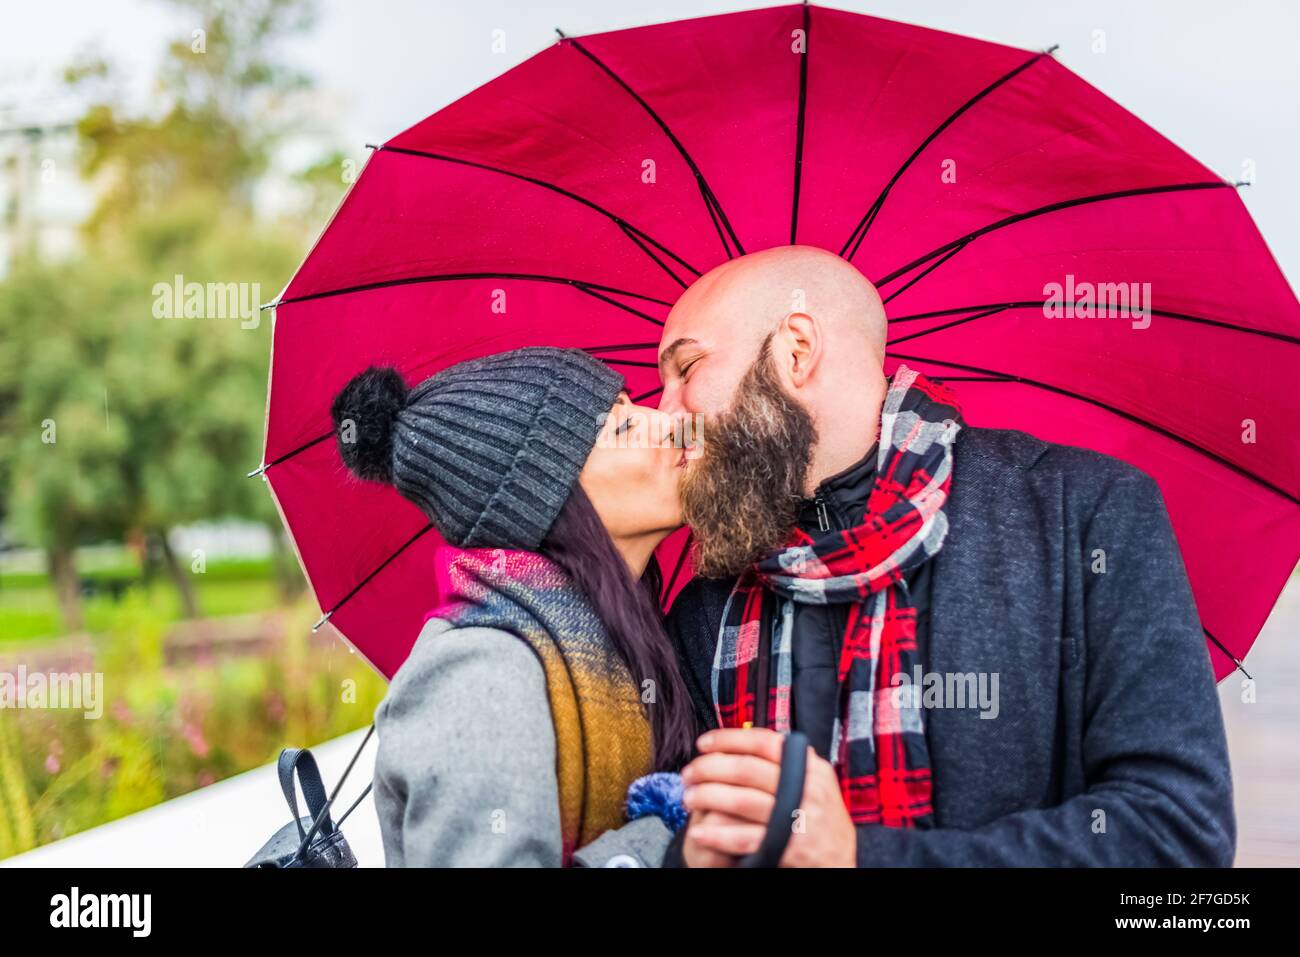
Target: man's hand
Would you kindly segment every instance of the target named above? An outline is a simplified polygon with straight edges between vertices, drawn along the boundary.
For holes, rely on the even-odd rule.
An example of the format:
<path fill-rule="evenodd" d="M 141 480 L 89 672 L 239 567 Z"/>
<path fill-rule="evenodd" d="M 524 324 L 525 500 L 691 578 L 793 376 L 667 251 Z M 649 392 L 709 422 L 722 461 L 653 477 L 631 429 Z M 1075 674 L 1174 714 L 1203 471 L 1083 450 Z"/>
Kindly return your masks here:
<path fill-rule="evenodd" d="M 703 735 L 697 743 L 701 754 L 683 769 L 684 804 L 692 813 L 683 850 L 703 860 L 705 851 L 736 857 L 758 850 L 774 805 L 784 737 L 768 728 L 719 729 Z M 781 861 L 782 867 L 856 866 L 856 831 L 844 805 L 834 768 L 810 748 L 802 801 L 795 820 L 789 823 L 794 831 Z"/>
<path fill-rule="evenodd" d="M 702 845 L 694 839 L 699 827 L 709 827 L 728 824 L 741 824 L 746 823 L 717 812 L 692 812 L 687 825 L 687 832 L 682 847 L 683 860 L 688 868 L 730 868 L 736 865 L 736 857 Z"/>

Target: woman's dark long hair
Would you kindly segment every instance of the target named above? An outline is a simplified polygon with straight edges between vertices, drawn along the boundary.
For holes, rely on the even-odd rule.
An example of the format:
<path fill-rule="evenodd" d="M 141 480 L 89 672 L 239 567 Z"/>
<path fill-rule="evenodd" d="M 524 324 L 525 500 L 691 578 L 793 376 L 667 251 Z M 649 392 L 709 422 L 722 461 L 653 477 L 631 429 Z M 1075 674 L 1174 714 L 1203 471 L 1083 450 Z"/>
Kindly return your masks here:
<path fill-rule="evenodd" d="M 653 557 L 641 582 L 634 580 L 627 565 L 582 487 L 576 484 L 538 550 L 561 567 L 586 595 L 619 657 L 625 662 L 639 690 L 648 679 L 653 696 L 644 704 L 652 730 L 655 769 L 675 769 L 690 756 L 695 732 L 694 710 L 673 648 L 665 631 L 658 605 L 660 572 Z"/>

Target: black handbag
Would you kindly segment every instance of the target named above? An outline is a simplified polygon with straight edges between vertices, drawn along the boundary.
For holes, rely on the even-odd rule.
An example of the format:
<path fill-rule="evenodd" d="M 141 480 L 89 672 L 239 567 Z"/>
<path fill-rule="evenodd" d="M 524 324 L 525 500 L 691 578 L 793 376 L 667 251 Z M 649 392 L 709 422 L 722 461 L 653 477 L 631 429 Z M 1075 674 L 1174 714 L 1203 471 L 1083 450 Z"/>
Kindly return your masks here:
<path fill-rule="evenodd" d="M 348 775 L 375 729 L 373 723 L 332 793 L 327 796 L 317 763 L 310 750 L 299 748 L 284 748 L 279 756 L 277 767 L 280 784 L 294 819 L 276 832 L 243 867 L 248 868 L 356 868 L 358 863 L 341 830 L 342 823 L 369 793 L 373 785 L 369 784 L 337 823 L 331 820 L 330 809 Z M 308 815 L 299 817 L 295 778 L 301 785 Z"/>

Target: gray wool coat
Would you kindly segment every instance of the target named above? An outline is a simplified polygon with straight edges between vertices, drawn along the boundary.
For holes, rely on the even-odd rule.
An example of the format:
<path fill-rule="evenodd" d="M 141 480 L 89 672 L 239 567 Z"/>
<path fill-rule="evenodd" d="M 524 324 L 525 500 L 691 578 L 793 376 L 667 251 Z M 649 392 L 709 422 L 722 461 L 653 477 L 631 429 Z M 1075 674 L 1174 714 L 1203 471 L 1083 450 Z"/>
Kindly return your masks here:
<path fill-rule="evenodd" d="M 378 744 L 373 788 L 387 867 L 560 867 L 562 855 L 555 738 L 543 667 L 528 643 L 511 632 L 488 627 L 456 627 L 436 617 L 427 623 L 375 713 Z M 575 867 L 658 867 L 672 834 L 658 817 L 640 819 L 605 834 L 574 854 Z"/>

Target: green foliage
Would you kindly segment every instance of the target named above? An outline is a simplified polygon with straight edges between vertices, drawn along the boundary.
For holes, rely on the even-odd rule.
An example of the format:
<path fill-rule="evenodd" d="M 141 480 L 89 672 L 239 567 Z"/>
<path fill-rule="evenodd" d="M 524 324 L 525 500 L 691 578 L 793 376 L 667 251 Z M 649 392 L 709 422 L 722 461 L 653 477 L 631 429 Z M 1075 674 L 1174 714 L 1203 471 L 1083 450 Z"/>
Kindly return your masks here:
<path fill-rule="evenodd" d="M 360 167 L 356 160 L 341 151 L 334 151 L 298 173 L 295 177 L 298 185 L 305 191 L 306 197 L 302 205 L 305 217 L 310 221 L 324 225 L 333 213 L 344 191 L 344 184 L 359 175 Z"/>
<path fill-rule="evenodd" d="M 126 234 L 124 253 L 57 264 L 21 263 L 0 287 L 0 334 L 11 344 L 6 371 L 17 382 L 4 427 L 13 440 L 0 449 L 11 483 L 11 513 L 17 538 L 49 547 L 229 514 L 274 519 L 262 487 L 243 480 L 242 471 L 259 461 L 270 323 L 242 329 L 239 318 L 192 318 L 154 315 L 155 286 L 171 284 L 178 273 L 188 281 L 238 281 L 273 290 L 292 267 L 299 245 L 267 230 L 249 237 L 243 230 L 218 227 L 178 241 L 168 222 Z M 185 254 L 166 251 L 182 245 Z"/>
<path fill-rule="evenodd" d="M 287 744 L 310 746 L 368 724 L 386 688 L 382 679 L 338 642 L 313 643 L 309 627 L 315 613 L 303 603 L 288 616 L 281 637 L 267 654 L 168 667 L 163 657 L 163 624 L 143 596 L 134 596 L 117 607 L 110 631 L 98 641 L 93 669 L 104 674 L 104 709 L 102 718 L 87 720 L 80 711 L 44 709 L 19 712 L 21 720 L 0 720 L 0 859 L 146 808 L 269 761 Z"/>
<path fill-rule="evenodd" d="M 0 509 L 9 539 L 48 549 L 68 624 L 79 622 L 71 554 L 78 544 L 143 535 L 160 536 L 176 524 L 227 517 L 257 518 L 278 529 L 278 519 L 263 485 L 242 476 L 260 461 L 270 338 L 270 316 L 255 309 L 282 289 L 319 222 L 279 222 L 257 215 L 253 200 L 284 132 L 286 107 L 308 86 L 305 77 L 281 65 L 282 41 L 312 22 L 314 4 L 304 0 L 168 0 L 194 17 L 195 33 L 170 44 L 158 76 L 158 96 L 145 112 L 132 112 L 117 99 L 114 66 L 94 59 L 69 66 L 65 78 L 89 103 L 77 126 L 82 175 L 96 186 L 97 204 L 85 227 L 81 252 L 71 261 L 18 260 L 0 287 L 0 427 L 9 441 L 0 444 Z M 253 312 L 224 316 L 208 308 L 191 315 L 170 293 L 178 283 L 233 290 Z M 298 178 L 321 208 L 341 191 L 342 183 L 323 181 L 318 165 Z"/>
<path fill-rule="evenodd" d="M 383 692 L 384 682 L 337 641 L 312 643 L 308 633 L 315 611 L 300 602 L 269 652 L 168 665 L 163 642 L 168 625 L 185 612 L 180 594 L 155 573 L 118 600 L 97 596 L 80 608 L 75 548 L 92 542 L 156 540 L 177 524 L 242 516 L 280 527 L 264 484 L 243 477 L 261 459 L 270 335 L 269 315 L 255 311 L 281 289 L 342 190 L 339 155 L 331 155 L 297 177 L 295 188 L 309 194 L 310 218 L 275 220 L 258 208 L 257 197 L 276 186 L 269 173 L 306 79 L 283 65 L 282 42 L 311 23 L 311 0 L 167 0 L 190 14 L 196 31 L 169 46 L 148 108 L 132 109 L 115 92 L 123 88 L 113 64 L 92 60 L 70 65 L 65 79 L 87 105 L 77 127 L 81 172 L 97 196 L 78 254 L 69 260 L 45 261 L 30 253 L 12 262 L 0 288 L 0 508 L 4 539 L 47 549 L 52 576 L 7 576 L 0 583 L 0 640 L 47 636 L 56 630 L 56 607 L 66 629 L 85 625 L 95 637 L 95 669 L 105 673 L 105 716 L 87 721 L 79 711 L 27 710 L 0 718 L 0 858 L 113 819 L 271 760 L 285 743 L 309 745 L 367 724 Z M 210 574 L 189 576 L 183 563 L 176 577 L 181 586 L 194 585 L 203 611 L 216 616 L 262 610 L 283 601 L 264 561 L 251 575 L 210 566 Z M 192 314 L 170 294 L 178 279 L 183 284 L 233 284 L 254 311 L 248 315 Z M 101 572 L 100 580 L 140 577 L 135 569 Z"/>
<path fill-rule="evenodd" d="M 170 0 L 170 4 L 191 14 L 196 25 L 193 35 L 170 44 L 158 78 L 160 107 L 145 115 L 127 115 L 120 104 L 109 101 L 95 102 L 77 124 L 83 147 L 83 174 L 98 178 L 105 186 L 88 226 L 92 235 L 104 235 L 144 215 L 154 215 L 197 197 L 213 209 L 251 209 L 254 185 L 267 170 L 272 149 L 288 129 L 284 109 L 294 93 L 308 87 L 307 77 L 280 64 L 279 48 L 285 38 L 312 25 L 315 5 L 305 0 Z M 68 82 L 77 87 L 112 88 L 113 70 L 109 64 L 93 61 L 73 66 L 67 73 Z"/>

